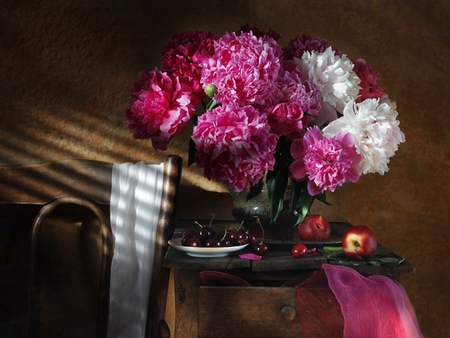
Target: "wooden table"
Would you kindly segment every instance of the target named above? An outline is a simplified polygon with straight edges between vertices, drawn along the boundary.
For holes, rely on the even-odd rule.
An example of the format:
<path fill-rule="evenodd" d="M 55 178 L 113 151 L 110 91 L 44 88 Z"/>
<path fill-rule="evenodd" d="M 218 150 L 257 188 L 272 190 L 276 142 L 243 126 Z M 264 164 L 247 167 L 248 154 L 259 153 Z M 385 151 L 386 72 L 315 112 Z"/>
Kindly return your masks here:
<path fill-rule="evenodd" d="M 295 238 L 292 242 L 269 242 L 269 253 L 259 261 L 244 260 L 238 257 L 242 252 L 233 253 L 226 257 L 218 258 L 194 258 L 170 246 L 164 261 L 164 266 L 173 269 L 175 293 L 175 318 L 174 337 L 190 338 L 197 337 L 301 337 L 300 327 L 295 286 L 308 278 L 314 270 L 319 269 L 324 263 L 341 264 L 327 260 L 327 253 L 318 248 L 317 252 L 308 255 L 300 259 L 294 259 L 290 252 L 293 245 L 299 240 Z M 343 263 L 365 275 L 390 275 L 397 279 L 404 274 L 415 274 L 415 266 L 405 261 L 395 267 L 366 265 L 356 262 Z M 254 287 L 201 286 L 199 271 L 210 270 L 225 272 L 244 279 L 251 283 Z M 332 223 L 332 234 L 329 241 L 331 246 L 340 246 L 340 240 L 345 230 L 352 226 L 348 223 Z M 195 223 L 191 220 L 180 220 L 173 238 L 178 238 L 187 229 L 196 228 Z M 234 221 L 215 223 L 212 228 L 232 229 L 238 226 Z M 389 255 L 392 251 L 379 244 L 377 254 Z"/>

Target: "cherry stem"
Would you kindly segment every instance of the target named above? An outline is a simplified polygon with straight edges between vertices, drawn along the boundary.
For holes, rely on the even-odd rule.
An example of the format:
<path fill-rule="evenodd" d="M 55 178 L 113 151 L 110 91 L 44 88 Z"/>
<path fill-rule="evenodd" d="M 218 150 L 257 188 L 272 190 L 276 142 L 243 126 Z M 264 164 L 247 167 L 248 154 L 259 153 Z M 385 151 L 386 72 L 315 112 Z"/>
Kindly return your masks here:
<path fill-rule="evenodd" d="M 205 227 L 197 221 L 194 221 L 194 223 L 201 227 Z"/>
<path fill-rule="evenodd" d="M 225 239 L 229 231 L 227 229 L 226 231 L 225 229 L 224 234 L 221 240 L 221 241 Z"/>
<path fill-rule="evenodd" d="M 251 227 L 252 226 L 257 223 L 259 225 L 262 232 L 262 238 L 260 244 L 260 245 L 263 244 L 265 235 L 264 230 L 264 229 L 261 224 L 260 222 L 260 218 L 258 217 L 256 217 L 256 221 L 250 224 L 250 225 L 247 230 L 247 232 L 248 234 Z"/>
<path fill-rule="evenodd" d="M 243 225 L 244 221 L 242 221 L 239 226 L 237 230 L 235 231 L 240 231 L 240 230 Z"/>
<path fill-rule="evenodd" d="M 212 212 L 211 217 L 212 217 L 209 224 L 209 228 L 213 227 L 212 226 L 212 223 L 215 217 L 215 214 L 213 213 Z M 194 221 L 194 223 L 201 227 L 205 227 L 205 226 L 198 222 L 199 221 Z"/>
<path fill-rule="evenodd" d="M 215 213 L 212 213 L 211 215 L 211 219 L 209 225 L 210 229 L 212 227 L 212 223 L 215 217 Z"/>
<path fill-rule="evenodd" d="M 265 235 L 264 229 L 260 222 L 260 218 L 258 216 L 257 220 L 257 224 L 258 223 L 261 229 L 262 233 L 262 238 L 260 244 L 263 244 L 264 239 Z"/>

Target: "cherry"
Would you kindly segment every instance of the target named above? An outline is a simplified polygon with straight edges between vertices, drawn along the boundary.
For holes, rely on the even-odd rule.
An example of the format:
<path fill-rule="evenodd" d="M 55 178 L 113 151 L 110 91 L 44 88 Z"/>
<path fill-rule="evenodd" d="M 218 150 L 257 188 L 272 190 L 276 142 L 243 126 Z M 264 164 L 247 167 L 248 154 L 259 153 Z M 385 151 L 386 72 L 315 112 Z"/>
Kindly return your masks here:
<path fill-rule="evenodd" d="M 237 240 L 237 239 L 239 235 L 238 231 L 234 230 L 228 232 L 227 236 L 231 241 L 236 240 Z"/>
<path fill-rule="evenodd" d="M 232 246 L 237 245 L 239 245 L 238 240 L 239 236 L 239 232 L 235 230 L 233 230 L 227 233 L 226 238 L 230 240 Z"/>
<path fill-rule="evenodd" d="M 207 227 L 202 227 L 198 229 L 197 229 L 196 233 L 198 237 L 205 240 L 211 236 L 214 232 L 211 228 Z"/>
<path fill-rule="evenodd" d="M 205 242 L 205 247 L 219 247 L 221 246 L 221 242 L 220 239 L 213 237 L 209 237 Z"/>
<path fill-rule="evenodd" d="M 240 231 L 242 232 L 239 233 L 243 233 L 246 235 L 239 238 L 239 239 L 245 243 L 250 243 L 251 250 L 256 254 L 260 256 L 261 256 L 265 255 L 268 251 L 268 245 L 263 243 L 264 235 L 264 230 L 262 226 L 261 225 L 260 220 L 258 217 L 255 222 L 254 222 L 247 228 L 247 232 Z M 251 226 L 255 224 L 258 224 L 260 227 L 262 231 L 262 239 L 259 243 L 255 235 L 251 235 L 249 234 Z"/>
<path fill-rule="evenodd" d="M 181 243 L 184 246 L 188 246 L 188 241 L 193 237 L 195 237 L 195 232 L 193 231 L 187 230 L 189 231 L 185 231 L 182 236 Z"/>
<path fill-rule="evenodd" d="M 228 247 L 232 246 L 232 244 L 230 240 L 231 239 L 225 238 L 221 241 L 221 247 Z"/>
<path fill-rule="evenodd" d="M 291 253 L 294 258 L 300 258 L 304 256 L 309 253 L 315 252 L 316 249 L 314 248 L 310 250 L 303 244 L 299 243 L 301 244 L 296 244 L 292 249 Z"/>
<path fill-rule="evenodd" d="M 203 246 L 203 242 L 202 241 L 199 237 L 191 237 L 188 241 L 188 246 L 193 247 L 201 247 Z"/>
<path fill-rule="evenodd" d="M 183 232 L 182 237 L 186 236 L 187 235 L 194 236 L 195 234 L 196 233 L 192 230 L 187 230 Z"/>
<path fill-rule="evenodd" d="M 249 235 L 249 242 L 251 246 L 254 246 L 258 244 L 256 237 L 253 235 Z"/>
<path fill-rule="evenodd" d="M 260 243 L 252 247 L 253 248 L 253 252 L 258 255 L 262 256 L 266 254 L 268 252 L 268 248 L 267 244 Z"/>
<path fill-rule="evenodd" d="M 247 233 L 243 231 L 239 231 L 238 234 L 237 239 L 237 243 L 240 245 L 244 245 L 248 243 L 249 241 L 249 237 Z"/>
<path fill-rule="evenodd" d="M 238 230 L 226 231 L 224 232 L 223 236 L 220 236 L 213 231 L 210 227 L 201 225 L 200 223 L 196 222 L 200 227 L 196 230 L 188 230 L 183 233 L 181 240 L 182 245 L 186 246 L 199 247 L 228 247 L 238 245 L 244 245 L 249 243 L 250 239 L 248 232 L 237 229 Z M 256 238 L 253 237 L 252 241 L 256 244 Z"/>

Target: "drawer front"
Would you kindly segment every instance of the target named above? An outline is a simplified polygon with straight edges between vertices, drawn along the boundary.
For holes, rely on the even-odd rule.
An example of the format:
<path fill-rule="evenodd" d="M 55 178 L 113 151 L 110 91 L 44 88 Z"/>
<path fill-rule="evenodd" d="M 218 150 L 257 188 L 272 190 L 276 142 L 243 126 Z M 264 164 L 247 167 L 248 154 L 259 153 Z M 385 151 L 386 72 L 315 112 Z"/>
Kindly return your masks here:
<path fill-rule="evenodd" d="M 257 287 L 201 287 L 199 293 L 199 337 L 244 337 L 248 338 L 253 337 L 301 337 L 300 319 L 298 314 L 296 292 L 295 288 Z"/>

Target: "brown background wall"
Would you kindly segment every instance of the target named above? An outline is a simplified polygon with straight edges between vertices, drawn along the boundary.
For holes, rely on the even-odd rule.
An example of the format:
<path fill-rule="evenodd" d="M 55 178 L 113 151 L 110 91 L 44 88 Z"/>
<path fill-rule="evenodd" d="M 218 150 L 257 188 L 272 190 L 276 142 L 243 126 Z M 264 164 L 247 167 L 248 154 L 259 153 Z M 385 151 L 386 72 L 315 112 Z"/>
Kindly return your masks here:
<path fill-rule="evenodd" d="M 448 317 L 450 310 L 450 265 L 447 252 L 450 246 L 449 191 L 449 150 L 450 142 L 448 130 L 450 38 L 449 33 L 450 3 L 445 1 L 405 0 L 364 1 L 356 0 L 267 0 L 261 1 L 173 0 L 157 1 L 147 0 L 35 0 L 31 1 L 1 0 L 0 5 L 0 82 L 0 164 L 40 162 L 53 159 L 82 158 L 118 162 L 161 159 L 166 153 L 153 151 L 149 142 L 134 141 L 126 126 L 124 110 L 128 103 L 129 89 L 139 70 L 150 70 L 160 65 L 160 49 L 176 31 L 206 29 L 221 34 L 238 29 L 243 23 L 255 24 L 264 29 L 272 27 L 282 35 L 281 45 L 297 34 L 307 33 L 329 39 L 331 44 L 352 58 L 362 57 L 381 73 L 381 84 L 386 86 L 391 99 L 397 102 L 401 127 L 407 139 L 392 160 L 388 174 L 364 176 L 357 184 L 347 184 L 328 197 L 334 206 L 316 209 L 333 221 L 348 221 L 354 224 L 366 224 L 372 227 L 380 241 L 416 265 L 418 274 L 401 278 L 415 308 L 425 337 L 447 337 L 450 333 Z M 229 217 L 232 201 L 223 188 L 201 178 L 201 172 L 186 167 L 183 174 L 181 215 L 216 212 L 221 217 Z M 186 156 L 187 137 L 176 139 L 168 152 Z M 192 199 L 192 191 L 198 194 Z"/>

